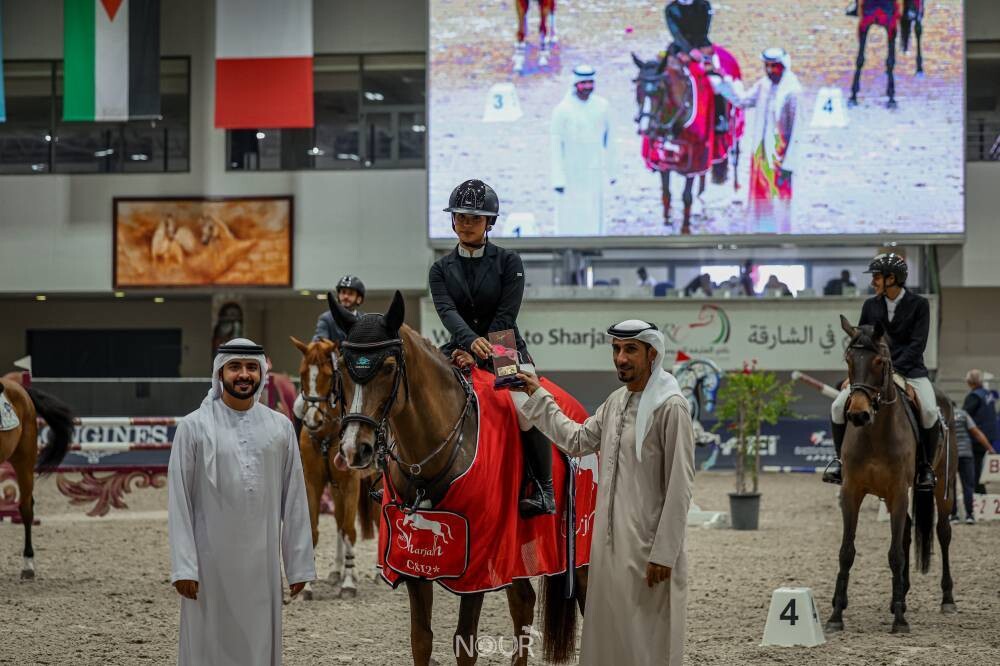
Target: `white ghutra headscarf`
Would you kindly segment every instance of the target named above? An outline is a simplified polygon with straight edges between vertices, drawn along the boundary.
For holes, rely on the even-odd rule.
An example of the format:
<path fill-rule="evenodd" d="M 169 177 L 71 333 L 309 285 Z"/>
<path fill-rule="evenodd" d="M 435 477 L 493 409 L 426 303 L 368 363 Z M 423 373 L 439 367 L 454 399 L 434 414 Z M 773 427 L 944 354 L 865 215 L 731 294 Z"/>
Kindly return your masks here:
<path fill-rule="evenodd" d="M 642 460 L 642 444 L 651 426 L 651 417 L 654 411 L 673 395 L 683 397 L 679 384 L 673 375 L 662 368 L 665 357 L 665 344 L 663 333 L 657 329 L 655 325 L 641 320 L 627 320 L 608 328 L 607 333 L 610 337 L 621 340 L 631 339 L 645 342 L 654 348 L 657 353 L 650 377 L 643 391 L 639 402 L 636 423 L 636 453 L 638 460 Z"/>
<path fill-rule="evenodd" d="M 261 380 L 253 396 L 255 406 L 265 388 L 268 374 L 267 360 L 263 347 L 246 338 L 235 338 L 220 346 L 213 361 L 212 385 L 198 409 L 198 420 L 202 427 L 203 444 L 202 449 L 206 473 L 212 486 L 217 486 L 216 451 L 217 445 L 215 428 L 214 407 L 215 401 L 221 400 L 224 390 L 220 376 L 222 368 L 228 363 L 234 360 L 250 360 L 258 362 L 261 372 Z"/>

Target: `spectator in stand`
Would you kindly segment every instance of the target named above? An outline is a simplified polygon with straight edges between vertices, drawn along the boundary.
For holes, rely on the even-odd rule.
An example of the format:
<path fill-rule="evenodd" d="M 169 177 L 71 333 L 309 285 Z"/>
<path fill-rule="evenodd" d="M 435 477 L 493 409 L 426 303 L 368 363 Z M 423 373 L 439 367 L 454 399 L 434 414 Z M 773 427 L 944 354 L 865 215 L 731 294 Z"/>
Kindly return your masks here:
<path fill-rule="evenodd" d="M 754 281 L 752 276 L 753 268 L 753 262 L 749 259 L 745 261 L 739 280 L 745 295 L 750 296 L 755 296 Z"/>
<path fill-rule="evenodd" d="M 823 292 L 825 296 L 838 295 L 843 295 L 845 288 L 856 288 L 856 284 L 852 281 L 848 270 L 843 270 L 839 278 L 833 278 L 826 283 Z"/>
<path fill-rule="evenodd" d="M 641 266 L 636 270 L 637 278 L 637 286 L 642 287 L 648 286 L 652 287 L 656 285 L 656 281 L 648 275 L 648 272 L 645 266 Z"/>
<path fill-rule="evenodd" d="M 971 416 L 965 410 L 955 406 L 955 435 L 958 452 L 958 472 L 962 485 L 966 524 L 975 524 L 973 500 L 974 490 L 978 481 L 976 475 L 973 439 L 979 447 L 992 452 L 992 446 L 983 431 L 979 429 Z M 955 523 L 959 522 L 958 511 L 958 501 L 954 502 L 950 520 Z"/>
<path fill-rule="evenodd" d="M 775 295 L 775 292 L 780 292 L 780 296 L 785 297 L 789 297 L 793 295 L 789 287 L 784 283 L 780 281 L 776 275 L 771 275 L 764 288 L 764 293 L 769 296 Z"/>
<path fill-rule="evenodd" d="M 970 391 L 966 397 L 962 407 L 972 418 L 977 426 L 984 434 L 988 442 L 997 442 L 997 417 L 994 396 L 983 385 L 982 371 L 978 369 L 971 369 L 966 376 L 966 381 Z M 985 489 L 980 482 L 984 457 L 993 448 L 976 445 L 973 450 L 976 493 L 985 493 Z"/>
<path fill-rule="evenodd" d="M 713 292 L 713 285 L 709 273 L 704 273 L 694 278 L 684 289 L 684 296 L 688 297 L 692 296 L 711 297 Z"/>

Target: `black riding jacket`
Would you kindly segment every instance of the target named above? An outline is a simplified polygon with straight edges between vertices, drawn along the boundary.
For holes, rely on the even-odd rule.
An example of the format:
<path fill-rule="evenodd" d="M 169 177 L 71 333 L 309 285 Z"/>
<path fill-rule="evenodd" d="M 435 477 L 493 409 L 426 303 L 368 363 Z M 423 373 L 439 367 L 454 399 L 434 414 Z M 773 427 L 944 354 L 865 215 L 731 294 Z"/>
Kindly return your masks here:
<path fill-rule="evenodd" d="M 911 379 L 927 377 L 929 373 L 924 363 L 923 355 L 927 345 L 930 325 L 930 314 L 929 303 L 925 298 L 907 289 L 895 310 L 894 318 L 890 323 L 884 295 L 867 299 L 863 306 L 859 325 L 873 325 L 877 322 L 881 322 L 886 331 L 894 370 L 903 376 Z"/>
<path fill-rule="evenodd" d="M 516 323 L 524 292 L 524 270 L 521 258 L 518 254 L 487 242 L 483 249 L 483 256 L 476 258 L 461 257 L 457 248 L 435 262 L 430 269 L 429 285 L 436 310 L 443 324 L 451 334 L 452 339 L 440 348 L 448 355 L 456 348 L 469 352 L 471 343 L 479 337 L 488 338 L 490 332 L 513 329 L 522 362 L 530 362 L 530 356 Z"/>
<path fill-rule="evenodd" d="M 676 1 L 669 3 L 665 9 L 665 18 L 667 27 L 671 34 L 675 45 L 684 53 L 689 53 L 691 50 L 712 45 L 708 38 L 713 12 L 710 2 L 706 0 L 695 0 L 689 5 L 683 5 Z"/>

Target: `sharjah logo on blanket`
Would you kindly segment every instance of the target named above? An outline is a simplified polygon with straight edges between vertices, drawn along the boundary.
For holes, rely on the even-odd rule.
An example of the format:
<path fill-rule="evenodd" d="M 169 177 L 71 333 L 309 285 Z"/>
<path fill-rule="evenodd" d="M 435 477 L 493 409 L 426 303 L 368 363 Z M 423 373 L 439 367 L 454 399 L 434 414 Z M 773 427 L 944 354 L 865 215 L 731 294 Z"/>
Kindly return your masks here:
<path fill-rule="evenodd" d="M 469 525 L 465 517 L 455 513 L 444 511 L 420 511 L 405 513 L 399 506 L 389 504 L 384 507 L 385 524 L 389 527 L 389 536 L 385 560 L 389 567 L 403 575 L 420 577 L 428 580 L 459 577 L 467 570 L 469 556 Z"/>

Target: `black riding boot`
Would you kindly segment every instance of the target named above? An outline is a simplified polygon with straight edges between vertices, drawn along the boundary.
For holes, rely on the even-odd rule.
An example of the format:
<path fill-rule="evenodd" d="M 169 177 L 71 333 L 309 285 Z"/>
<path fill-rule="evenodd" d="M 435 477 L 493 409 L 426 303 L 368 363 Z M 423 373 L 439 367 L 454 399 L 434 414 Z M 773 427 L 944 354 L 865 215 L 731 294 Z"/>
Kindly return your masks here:
<path fill-rule="evenodd" d="M 857 17 L 859 8 L 858 4 L 858 0 L 854 0 L 849 6 L 845 12 L 846 15 L 849 16 Z"/>
<path fill-rule="evenodd" d="M 530 430 L 521 432 L 523 454 L 525 465 L 525 484 L 522 488 L 519 510 L 522 517 L 528 518 L 540 515 L 554 514 L 556 510 L 552 476 L 552 453 L 550 441 L 536 427 Z"/>
<path fill-rule="evenodd" d="M 824 471 L 822 478 L 823 482 L 833 483 L 838 485 L 842 483 L 842 470 L 841 451 L 844 437 L 846 430 L 846 424 L 831 423 L 832 433 L 836 454 L 836 458 L 829 463 Z"/>
<path fill-rule="evenodd" d="M 932 465 L 936 452 L 938 438 L 940 433 L 939 426 L 937 424 L 929 429 L 920 428 L 920 445 L 918 449 L 918 465 L 915 489 L 919 491 L 934 491 L 936 480 Z"/>

